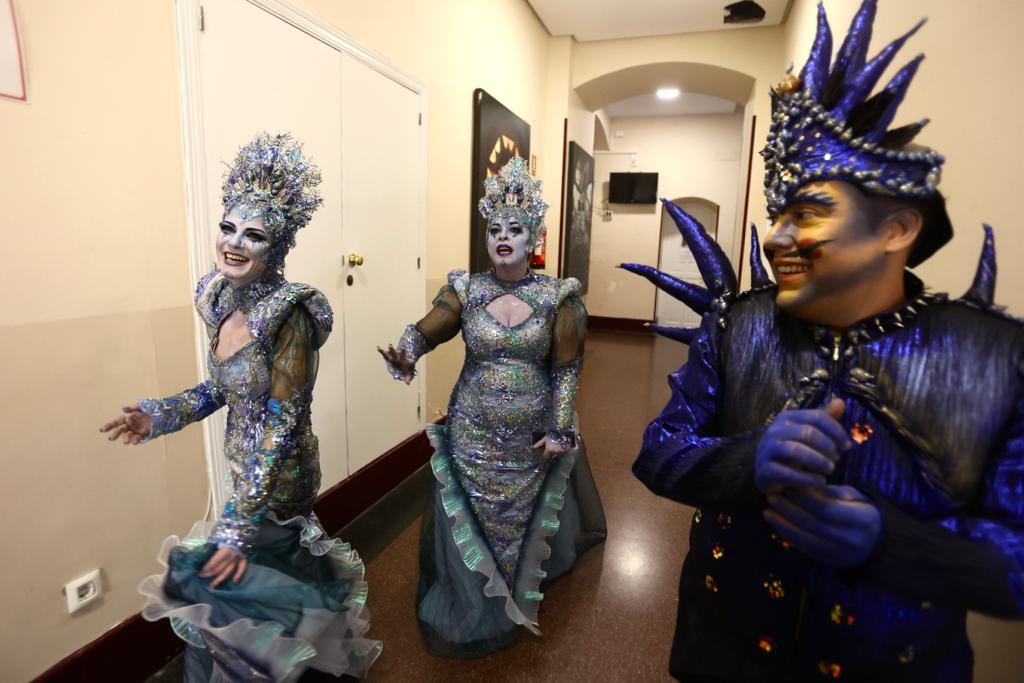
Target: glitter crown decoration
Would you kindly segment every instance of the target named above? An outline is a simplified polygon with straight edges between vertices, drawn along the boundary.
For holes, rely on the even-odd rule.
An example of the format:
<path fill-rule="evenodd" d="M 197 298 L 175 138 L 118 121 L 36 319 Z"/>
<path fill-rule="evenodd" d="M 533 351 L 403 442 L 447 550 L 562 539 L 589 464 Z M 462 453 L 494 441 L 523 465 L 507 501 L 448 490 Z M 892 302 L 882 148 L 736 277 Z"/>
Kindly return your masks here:
<path fill-rule="evenodd" d="M 277 268 L 281 267 L 288 250 L 295 245 L 295 233 L 309 222 L 313 214 L 323 201 L 316 188 L 321 181 L 320 171 L 302 152 L 302 146 L 287 133 L 272 136 L 264 131 L 240 149 L 233 163 L 226 173 L 222 188 L 225 213 L 238 206 L 245 218 L 261 217 L 272 236 L 271 265 Z"/>
<path fill-rule="evenodd" d="M 863 0 L 844 41 L 832 63 L 832 36 L 823 5 L 819 1 L 816 34 L 810 55 L 798 78 L 792 74 L 772 92 L 772 118 L 767 145 L 761 153 L 766 165 L 765 188 L 770 215 L 782 213 L 794 192 L 806 183 L 822 180 L 843 180 L 879 194 L 908 199 L 935 196 L 944 158 L 935 151 L 909 144 L 929 120 L 925 119 L 887 131 L 924 56 L 919 54 L 897 72 L 882 90 L 870 97 L 881 76 L 902 46 L 924 24 L 923 20 L 867 61 L 867 57 L 877 0 Z"/>
<path fill-rule="evenodd" d="M 514 157 L 499 171 L 498 175 L 486 178 L 484 182 L 484 195 L 478 203 L 478 210 L 489 222 L 495 218 L 511 215 L 530 227 L 536 240 L 538 232 L 543 231 L 543 218 L 548 207 L 541 197 L 542 182 L 531 178 L 527 161 L 519 157 Z M 542 230 L 535 230 L 539 226 Z"/>

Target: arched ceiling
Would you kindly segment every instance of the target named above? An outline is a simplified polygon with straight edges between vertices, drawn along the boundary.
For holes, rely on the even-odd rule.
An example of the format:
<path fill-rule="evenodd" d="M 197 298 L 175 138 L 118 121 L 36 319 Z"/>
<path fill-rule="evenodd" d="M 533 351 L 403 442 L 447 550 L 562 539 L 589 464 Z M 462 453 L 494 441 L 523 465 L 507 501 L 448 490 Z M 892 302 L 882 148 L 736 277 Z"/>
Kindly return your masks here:
<path fill-rule="evenodd" d="M 675 86 L 686 92 L 696 92 L 722 98 L 743 105 L 747 103 L 755 82 L 754 78 L 743 73 L 715 65 L 686 62 L 669 62 L 633 66 L 599 76 L 577 86 L 576 91 L 590 110 L 595 111 L 615 102 L 653 92 L 660 87 Z"/>

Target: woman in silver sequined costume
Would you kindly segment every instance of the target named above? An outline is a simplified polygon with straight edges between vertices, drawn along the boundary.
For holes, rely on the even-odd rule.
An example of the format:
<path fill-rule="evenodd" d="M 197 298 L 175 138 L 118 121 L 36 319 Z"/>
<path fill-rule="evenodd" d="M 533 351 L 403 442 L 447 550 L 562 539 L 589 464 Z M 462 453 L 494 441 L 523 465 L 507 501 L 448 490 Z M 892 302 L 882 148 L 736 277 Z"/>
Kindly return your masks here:
<path fill-rule="evenodd" d="M 419 357 L 462 331 L 467 357 L 450 402 L 446 424 L 427 427 L 435 453 L 430 463 L 436 479 L 433 503 L 424 519 L 420 556 L 421 570 L 417 615 L 428 650 L 437 655 L 466 658 L 485 655 L 516 640 L 520 624 L 538 635 L 537 615 L 545 584 L 568 571 L 582 551 L 605 538 L 604 514 L 574 425 L 574 408 L 587 318 L 578 281 L 538 275 L 529 270 L 527 259 L 543 230 L 544 203 L 523 159 L 514 159 L 486 183 L 479 209 L 488 221 L 487 247 L 495 270 L 473 275 L 453 270 L 426 317 L 407 328 L 397 348 L 381 349 L 393 378 L 410 381 Z"/>
<path fill-rule="evenodd" d="M 185 681 L 295 680 L 307 669 L 361 676 L 380 653 L 380 643 L 362 638 L 369 625 L 363 608 L 367 592 L 361 559 L 347 544 L 327 538 L 312 509 L 321 482 L 317 441 L 311 430 L 310 407 L 320 348 L 332 328 L 332 312 L 325 297 L 311 286 L 287 282 L 280 272 L 296 231 L 307 224 L 321 200 L 315 189 L 321 176 L 288 135 L 261 135 L 241 149 L 223 185 L 225 214 L 217 241 L 218 268 L 200 279 L 195 296 L 196 307 L 208 330 L 210 379 L 173 397 L 140 401 L 102 429 L 134 445 L 180 429 L 229 406 L 224 452 L 230 466 L 231 498 L 216 523 L 198 522 L 185 540 L 169 537 L 160 556 L 167 573 L 146 578 L 138 589 L 148 600 L 142 614 L 148 621 L 168 617 L 176 633 L 186 642 Z"/>

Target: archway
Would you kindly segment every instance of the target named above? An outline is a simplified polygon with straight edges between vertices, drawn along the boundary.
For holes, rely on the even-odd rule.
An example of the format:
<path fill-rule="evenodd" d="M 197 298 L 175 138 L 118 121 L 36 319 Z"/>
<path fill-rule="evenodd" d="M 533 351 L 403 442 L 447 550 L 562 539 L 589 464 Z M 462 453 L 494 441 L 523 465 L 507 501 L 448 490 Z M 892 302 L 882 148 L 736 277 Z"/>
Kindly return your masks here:
<path fill-rule="evenodd" d="M 696 92 L 723 98 L 744 106 L 748 103 L 756 81 L 752 76 L 727 68 L 710 64 L 687 62 L 660 62 L 628 67 L 607 73 L 582 83 L 575 88 L 576 92 L 591 111 L 596 111 L 614 102 L 652 92 L 659 86 L 673 85 L 686 92 Z"/>

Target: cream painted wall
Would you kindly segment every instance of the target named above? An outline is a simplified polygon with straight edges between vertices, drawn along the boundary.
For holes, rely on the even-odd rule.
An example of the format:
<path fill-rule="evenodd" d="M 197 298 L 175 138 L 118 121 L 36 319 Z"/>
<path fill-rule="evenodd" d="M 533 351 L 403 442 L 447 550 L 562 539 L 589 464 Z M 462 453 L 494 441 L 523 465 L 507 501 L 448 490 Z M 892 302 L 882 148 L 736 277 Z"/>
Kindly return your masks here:
<path fill-rule="evenodd" d="M 608 196 L 609 174 L 614 171 L 658 172 L 658 195 L 665 198 L 702 197 L 719 205 L 719 240 L 726 252 L 731 252 L 738 205 L 736 189 L 741 166 L 742 114 L 612 119 L 612 127 L 615 153 L 595 155 L 595 207 L 599 212 Z M 645 320 L 654 319 L 656 290 L 644 279 L 618 268 L 620 262 L 633 262 L 657 266 L 660 239 L 661 203 L 654 205 L 610 205 L 614 215 L 608 220 L 596 214 L 593 219 L 590 282 L 587 304 L 590 315 Z M 637 166 L 631 167 L 631 154 L 636 154 Z M 614 131 L 622 131 L 624 137 L 614 137 Z"/>
<path fill-rule="evenodd" d="M 948 158 L 940 188 L 946 196 L 956 235 L 951 243 L 916 270 L 932 288 L 959 296 L 970 286 L 982 241 L 981 221 L 994 225 L 1000 269 L 995 299 L 1017 315 L 1024 314 L 1024 270 L 1015 266 L 1024 255 L 1024 236 L 1020 229 L 1019 209 L 1010 197 L 1024 152 L 1024 136 L 1018 123 L 1024 102 L 1024 83 L 1018 74 L 1023 58 L 1018 33 L 1024 22 L 1024 4 L 999 0 L 978 0 L 968 3 L 915 0 L 881 2 L 874 26 L 871 55 L 926 15 L 930 21 L 910 41 L 888 70 L 890 75 L 918 52 L 927 54 L 894 124 L 902 125 L 926 116 L 933 119 L 916 140 L 940 151 Z M 972 613 L 967 625 L 976 654 L 974 680 L 986 683 L 1018 682 L 1024 669 L 1024 623 L 1002 621 Z M 801 68 L 814 37 L 816 3 L 812 0 L 794 0 L 785 31 L 785 55 L 780 68 L 791 62 Z M 837 46 L 860 2 L 856 0 L 827 0 L 825 4 Z"/>
<path fill-rule="evenodd" d="M 31 0 L 16 2 L 27 65 L 29 103 L 0 102 L 4 162 L 0 167 L 0 200 L 7 255 L 0 279 L 5 294 L 0 349 L 6 396 L 0 422 L 5 439 L 0 458 L 7 487 L 0 501 L 0 515 L 20 529 L 6 556 L 0 629 L 0 681 L 26 681 L 135 612 L 142 603 L 134 588 L 144 575 L 161 569 L 154 559 L 166 534 L 186 532 L 206 511 L 207 483 L 201 433 L 193 429 L 135 449 L 108 443 L 96 429 L 137 397 L 168 394 L 197 382 L 189 275 L 173 2 Z M 101 568 L 104 597 L 73 617 L 66 614 L 62 585 L 94 568 Z"/>
<path fill-rule="evenodd" d="M 947 158 L 940 188 L 946 196 L 956 234 L 953 241 L 917 271 L 932 288 L 959 296 L 969 287 L 982 242 L 981 222 L 994 225 L 1000 269 L 996 298 L 1018 316 L 1024 314 L 1024 269 L 1013 267 L 1024 255 L 1024 235 L 1020 228 L 1019 210 L 1010 189 L 1019 173 L 1019 162 L 1024 156 L 1024 134 L 1020 126 L 1020 112 L 1024 104 L 1024 81 L 1019 74 L 1024 58 L 1018 33 L 1024 24 L 1024 3 L 1001 0 L 979 0 L 969 3 L 919 0 L 881 1 L 874 27 L 873 54 L 927 15 L 929 23 L 907 43 L 882 82 L 917 53 L 927 54 L 893 125 L 902 125 L 926 116 L 933 119 L 916 140 L 942 152 Z M 795 0 L 786 26 L 782 67 L 791 62 L 799 67 L 805 62 L 814 34 L 816 3 L 812 0 Z M 827 0 L 825 6 L 838 44 L 860 2 L 853 0 Z"/>
<path fill-rule="evenodd" d="M 186 532 L 205 512 L 207 493 L 201 432 L 195 428 L 135 449 L 108 444 L 95 429 L 136 397 L 169 394 L 197 382 L 188 256 L 174 2 L 20 0 L 16 2 L 27 61 L 30 103 L 0 102 L 5 164 L 0 169 L 0 199 L 10 255 L 0 277 L 6 296 L 0 350 L 9 400 L 0 423 L 8 439 L 1 457 L 11 485 L 0 507 L 5 519 L 25 519 L 15 562 L 8 563 L 0 628 L 0 681 L 26 681 L 139 610 L 142 600 L 134 591 L 140 578 L 159 569 L 155 556 L 166 534 Z M 570 44 L 556 45 L 523 0 L 421 2 L 390 0 L 368 6 L 320 0 L 296 2 L 428 85 L 428 288 L 436 292 L 448 270 L 468 264 L 472 90 L 481 86 L 532 124 L 532 147 L 554 206 L 560 193 L 562 121 L 569 115 Z M 457 341 L 431 355 L 428 417 L 445 407 L 463 357 Z M 67 616 L 60 591 L 64 583 L 101 566 L 107 595 L 80 614 Z"/>

